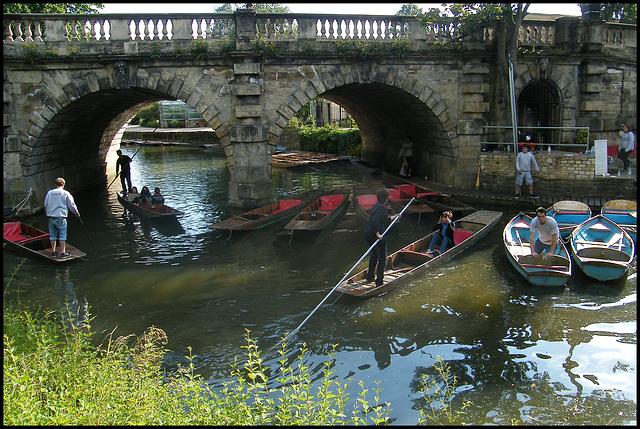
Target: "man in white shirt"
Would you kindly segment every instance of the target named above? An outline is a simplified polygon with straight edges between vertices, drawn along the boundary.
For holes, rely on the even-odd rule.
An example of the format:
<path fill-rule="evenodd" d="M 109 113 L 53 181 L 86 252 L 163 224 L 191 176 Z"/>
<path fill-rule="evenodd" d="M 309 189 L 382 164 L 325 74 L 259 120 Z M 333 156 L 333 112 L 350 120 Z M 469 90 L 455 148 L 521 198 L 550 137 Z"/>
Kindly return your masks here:
<path fill-rule="evenodd" d="M 58 239 L 60 242 L 60 248 L 61 252 L 60 257 L 67 257 L 71 255 L 66 252 L 67 226 L 67 220 L 68 210 L 71 210 L 78 218 L 80 215 L 72 195 L 64 189 L 65 181 L 61 176 L 55 180 L 56 188 L 49 190 L 44 199 L 44 206 L 46 214 L 49 219 L 49 226 L 50 240 L 52 251 L 52 257 L 57 257 L 56 246 Z"/>
<path fill-rule="evenodd" d="M 521 187 L 524 185 L 528 186 L 531 198 L 538 198 L 538 196 L 533 193 L 533 180 L 531 172 L 534 168 L 539 173 L 539 167 L 532 152 L 531 153 L 529 144 L 525 143 L 522 148 L 522 151 L 516 156 L 516 170 L 518 171 L 516 179 L 517 190 L 516 192 L 515 199 L 520 199 Z"/>
<path fill-rule="evenodd" d="M 536 216 L 532 221 L 530 227 L 530 246 L 533 256 L 537 256 L 545 251 L 545 254 L 553 255 L 556 247 L 558 238 L 560 235 L 559 229 L 556 221 L 554 218 L 546 216 L 546 211 L 542 206 L 536 209 Z M 538 234 L 538 239 L 535 238 L 536 231 Z"/>

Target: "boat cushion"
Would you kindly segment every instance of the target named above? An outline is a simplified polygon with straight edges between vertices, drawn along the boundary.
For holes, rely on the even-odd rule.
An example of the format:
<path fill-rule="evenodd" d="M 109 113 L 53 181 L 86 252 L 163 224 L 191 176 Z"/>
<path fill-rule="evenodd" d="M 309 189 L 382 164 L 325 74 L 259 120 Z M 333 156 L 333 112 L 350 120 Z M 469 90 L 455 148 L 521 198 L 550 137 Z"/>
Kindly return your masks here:
<path fill-rule="evenodd" d="M 630 215 L 630 213 L 629 211 L 621 210 L 611 210 L 607 209 L 602 211 L 602 214 L 611 214 L 626 215 Z"/>
<path fill-rule="evenodd" d="M 588 215 L 591 214 L 587 211 L 583 211 L 565 210 L 559 210 L 554 213 L 557 215 Z"/>
<path fill-rule="evenodd" d="M 332 211 L 336 209 L 342 202 L 344 197 L 343 195 L 330 195 L 326 196 L 321 196 L 321 205 L 319 209 L 321 211 Z"/>
<path fill-rule="evenodd" d="M 361 207 L 366 210 L 370 209 L 377 203 L 377 199 L 376 195 L 363 195 L 357 197 L 358 202 Z"/>
<path fill-rule="evenodd" d="M 10 222 L 4 223 L 3 232 L 4 238 L 10 241 L 15 242 L 25 238 L 21 233 L 21 228 L 19 222 Z"/>
<path fill-rule="evenodd" d="M 4 223 L 3 231 L 4 233 L 4 238 L 10 241 L 17 243 L 22 243 L 28 241 L 42 238 L 49 237 L 49 233 L 42 234 L 38 236 L 31 237 L 23 235 L 19 222 L 10 222 L 8 223 Z"/>
<path fill-rule="evenodd" d="M 277 213 L 284 210 L 295 207 L 296 206 L 300 204 L 301 204 L 301 200 L 297 199 L 293 199 L 295 200 L 280 200 L 279 203 L 279 207 L 278 209 L 273 211 L 272 213 Z"/>
<path fill-rule="evenodd" d="M 454 240 L 455 244 L 458 244 L 464 241 L 473 235 L 474 234 L 470 231 L 464 230 L 454 230 Z"/>
<path fill-rule="evenodd" d="M 393 201 L 397 201 L 402 200 L 401 190 L 399 189 L 389 189 L 389 199 Z"/>
<path fill-rule="evenodd" d="M 402 191 L 411 196 L 416 196 L 416 189 L 415 185 L 411 184 L 403 184 L 405 185 L 400 185 L 396 186 L 396 189 L 398 189 Z"/>
<path fill-rule="evenodd" d="M 420 198 L 432 196 L 437 196 L 440 194 L 437 192 L 426 192 L 422 193 L 417 193 L 417 197 Z"/>

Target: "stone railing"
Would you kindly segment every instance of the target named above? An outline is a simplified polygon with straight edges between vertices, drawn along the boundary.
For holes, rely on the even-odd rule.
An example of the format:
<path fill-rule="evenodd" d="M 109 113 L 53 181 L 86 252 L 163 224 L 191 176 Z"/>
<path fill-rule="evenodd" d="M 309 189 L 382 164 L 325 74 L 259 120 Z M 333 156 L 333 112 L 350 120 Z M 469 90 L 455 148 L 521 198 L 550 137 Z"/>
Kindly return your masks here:
<path fill-rule="evenodd" d="M 632 24 L 606 23 L 604 24 L 603 39 L 603 44 L 608 47 L 637 47 L 637 26 Z"/>
<path fill-rule="evenodd" d="M 146 41 L 169 41 L 205 39 L 214 40 L 232 40 L 240 37 L 249 38 L 259 34 L 271 40 L 295 40 L 299 39 L 321 41 L 346 40 L 377 41 L 413 40 L 430 43 L 451 40 L 461 40 L 456 23 L 452 18 L 442 18 L 424 27 L 413 17 L 393 16 L 310 14 L 255 14 L 240 10 L 235 13 L 126 15 L 122 14 L 97 15 L 65 14 L 3 14 L 4 43 L 84 42 L 91 43 Z M 519 43 L 524 46 L 551 46 L 557 43 L 559 21 L 525 20 L 519 30 Z M 601 26 L 605 29 L 599 32 L 605 47 L 636 47 L 637 26 L 628 24 L 595 23 L 580 25 Z M 495 31 L 491 28 L 485 28 L 475 39 L 488 43 L 496 42 Z"/>
<path fill-rule="evenodd" d="M 552 21 L 543 21 L 525 20 L 522 24 L 519 30 L 518 38 L 520 46 L 551 46 L 555 44 L 556 40 L 556 24 Z"/>

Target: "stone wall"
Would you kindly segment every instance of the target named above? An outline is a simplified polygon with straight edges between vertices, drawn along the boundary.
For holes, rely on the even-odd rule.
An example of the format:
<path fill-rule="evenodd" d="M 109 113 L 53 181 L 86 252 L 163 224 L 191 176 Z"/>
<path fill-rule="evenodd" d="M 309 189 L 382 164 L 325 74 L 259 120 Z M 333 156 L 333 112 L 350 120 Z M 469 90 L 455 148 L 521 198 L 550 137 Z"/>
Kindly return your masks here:
<path fill-rule="evenodd" d="M 535 154 L 540 170 L 539 174 L 533 174 L 534 184 L 534 194 L 549 196 L 557 195 L 563 197 L 600 198 L 604 197 L 636 200 L 636 176 L 629 177 L 625 174 L 621 177 L 614 176 L 600 177 L 595 177 L 595 157 L 583 155 L 565 154 L 552 154 Z M 513 154 L 497 153 L 485 153 L 480 154 L 480 183 L 481 189 L 497 192 L 513 193 L 515 189 L 515 158 Z"/>

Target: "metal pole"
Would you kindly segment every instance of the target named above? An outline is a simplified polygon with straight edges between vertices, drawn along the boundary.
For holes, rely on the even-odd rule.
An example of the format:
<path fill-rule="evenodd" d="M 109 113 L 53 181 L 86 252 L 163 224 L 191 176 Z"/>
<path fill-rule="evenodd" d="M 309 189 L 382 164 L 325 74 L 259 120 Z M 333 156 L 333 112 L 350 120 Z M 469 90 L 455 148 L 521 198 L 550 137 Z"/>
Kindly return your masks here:
<path fill-rule="evenodd" d="M 512 130 L 514 145 L 514 175 L 517 175 L 516 161 L 518 153 L 517 128 L 516 105 L 515 94 L 513 65 L 510 54 L 509 56 L 509 75 L 511 110 L 512 126 Z"/>

